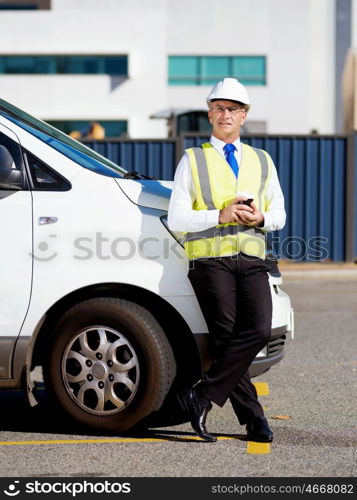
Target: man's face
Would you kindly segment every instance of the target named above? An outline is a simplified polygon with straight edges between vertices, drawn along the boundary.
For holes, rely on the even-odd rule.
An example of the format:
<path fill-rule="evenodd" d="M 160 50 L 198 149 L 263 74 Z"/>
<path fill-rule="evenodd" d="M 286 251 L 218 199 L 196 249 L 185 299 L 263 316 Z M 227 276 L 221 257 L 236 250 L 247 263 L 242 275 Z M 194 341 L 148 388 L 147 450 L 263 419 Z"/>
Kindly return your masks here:
<path fill-rule="evenodd" d="M 242 104 L 228 100 L 218 100 L 211 103 L 211 108 L 208 112 L 208 116 L 209 120 L 212 125 L 212 131 L 214 136 L 223 141 L 228 142 L 234 142 L 239 136 L 241 127 L 244 123 L 246 118 L 246 114 Z"/>

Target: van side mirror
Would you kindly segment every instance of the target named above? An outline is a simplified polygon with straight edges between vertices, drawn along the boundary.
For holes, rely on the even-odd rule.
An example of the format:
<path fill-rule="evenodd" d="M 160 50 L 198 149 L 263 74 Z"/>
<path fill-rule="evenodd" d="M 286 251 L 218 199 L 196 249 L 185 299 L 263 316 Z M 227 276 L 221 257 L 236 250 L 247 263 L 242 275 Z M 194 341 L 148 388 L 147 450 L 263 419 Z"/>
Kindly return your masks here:
<path fill-rule="evenodd" d="M 0 188 L 5 189 L 13 189 L 20 190 L 22 187 L 22 172 L 16 169 L 15 163 L 13 158 L 11 154 L 8 149 L 4 146 L 0 144 Z"/>

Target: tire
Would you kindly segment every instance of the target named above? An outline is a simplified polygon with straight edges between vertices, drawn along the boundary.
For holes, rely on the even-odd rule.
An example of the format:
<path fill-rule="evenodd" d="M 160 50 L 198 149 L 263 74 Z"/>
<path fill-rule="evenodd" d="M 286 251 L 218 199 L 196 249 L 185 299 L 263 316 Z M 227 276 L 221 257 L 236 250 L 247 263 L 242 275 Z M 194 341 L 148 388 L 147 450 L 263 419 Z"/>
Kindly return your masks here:
<path fill-rule="evenodd" d="M 103 297 L 87 300 L 69 309 L 61 319 L 54 332 L 44 367 L 44 378 L 46 387 L 55 403 L 61 407 L 71 418 L 84 425 L 109 431 L 127 431 L 146 416 L 160 408 L 172 384 L 176 371 L 174 356 L 170 345 L 161 327 L 149 312 L 137 304 L 121 299 Z"/>

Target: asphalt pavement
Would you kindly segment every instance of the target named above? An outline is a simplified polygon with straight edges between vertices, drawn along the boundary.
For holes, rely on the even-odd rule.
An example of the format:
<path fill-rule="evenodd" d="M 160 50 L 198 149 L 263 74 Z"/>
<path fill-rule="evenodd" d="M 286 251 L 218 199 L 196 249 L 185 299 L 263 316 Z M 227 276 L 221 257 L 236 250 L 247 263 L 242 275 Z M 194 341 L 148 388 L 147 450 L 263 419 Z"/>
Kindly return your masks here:
<path fill-rule="evenodd" d="M 220 437 L 216 443 L 204 443 L 194 440 L 189 424 L 163 429 L 153 429 L 141 435 L 113 436 L 82 433 L 78 427 L 66 424 L 40 408 L 28 409 L 21 392 L 0 392 L 0 460 L 2 476 L 17 476 L 148 477 L 165 476 L 176 477 L 201 476 L 251 477 L 302 476 L 319 477 L 356 476 L 357 464 L 357 272 L 354 267 L 334 270 L 330 267 L 329 274 L 300 267 L 295 273 L 292 267 L 282 266 L 285 284 L 281 287 L 290 295 L 295 311 L 295 340 L 287 339 L 286 354 L 282 362 L 254 381 L 267 382 L 270 393 L 260 398 L 275 434 L 274 441 L 267 453 L 250 453 L 244 437 L 244 428 L 238 424 L 229 404 L 222 409 L 215 407 L 209 415 L 207 423 L 208 429 Z"/>

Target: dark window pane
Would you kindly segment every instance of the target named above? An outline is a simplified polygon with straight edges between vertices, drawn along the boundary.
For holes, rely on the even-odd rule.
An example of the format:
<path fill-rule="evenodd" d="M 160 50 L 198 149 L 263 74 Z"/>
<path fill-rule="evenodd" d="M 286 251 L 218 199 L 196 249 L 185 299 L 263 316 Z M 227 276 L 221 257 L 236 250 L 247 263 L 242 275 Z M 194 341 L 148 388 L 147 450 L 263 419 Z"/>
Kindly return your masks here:
<path fill-rule="evenodd" d="M 0 56 L 0 73 L 5 74 L 100 74 L 109 74 L 127 76 L 127 66 L 128 68 L 127 56 Z"/>
<path fill-rule="evenodd" d="M 200 113 L 198 116 L 198 122 L 197 131 L 201 132 L 205 132 L 210 133 L 211 131 L 211 125 L 209 121 L 207 113 Z"/>
<path fill-rule="evenodd" d="M 0 10 L 34 10 L 38 9 L 38 6 L 33 4 L 34 5 L 25 5 L 27 4 L 21 5 L 4 4 L 0 4 Z"/>
<path fill-rule="evenodd" d="M 211 129 L 207 113 L 202 111 L 194 111 L 178 115 L 177 120 L 177 135 L 187 132 L 205 132 L 209 133 Z"/>
<path fill-rule="evenodd" d="M 60 121 L 56 120 L 49 120 L 46 122 L 53 126 L 77 139 L 98 139 L 102 138 L 100 135 L 96 136 L 96 131 L 95 126 L 91 128 L 91 124 L 98 124 L 100 128 L 104 129 L 104 138 L 116 138 L 127 134 L 127 121 L 125 120 L 112 121 L 104 120 L 93 121 L 77 120 L 64 120 Z"/>
<path fill-rule="evenodd" d="M 74 57 L 70 56 L 60 58 L 60 63 L 58 69 L 58 73 L 71 74 L 95 74 L 99 73 L 99 66 L 97 57 L 85 56 L 76 56 Z"/>
<path fill-rule="evenodd" d="M 118 121 L 102 121 L 98 122 L 105 128 L 106 137 L 116 137 L 125 136 L 127 135 L 128 127 L 128 122 L 125 120 L 120 120 Z"/>
<path fill-rule="evenodd" d="M 127 62 L 127 57 L 125 56 L 119 56 L 113 57 L 115 56 L 111 57 L 104 57 L 103 60 L 104 64 L 103 73 L 111 75 L 127 75 L 128 73 Z"/>
<path fill-rule="evenodd" d="M 32 10 L 43 9 L 47 10 L 51 8 L 51 0 L 11 0 L 0 3 L 0 10 Z"/>
<path fill-rule="evenodd" d="M 71 187 L 69 183 L 57 173 L 51 169 L 42 162 L 27 152 L 27 157 L 28 163 L 30 170 L 31 177 L 35 190 L 54 191 L 68 191 Z"/>
<path fill-rule="evenodd" d="M 44 74 L 53 73 L 54 71 L 52 58 L 45 56 L 5 56 L 0 58 L 0 72 L 7 74 Z"/>
<path fill-rule="evenodd" d="M 35 65 L 33 57 L 26 56 L 24 57 L 6 57 L 4 63 L 4 73 L 15 74 L 30 74 L 34 73 L 34 67 Z"/>
<path fill-rule="evenodd" d="M 34 72 L 38 74 L 45 74 L 54 73 L 55 71 L 55 66 L 54 62 L 51 57 L 44 56 L 40 56 L 33 59 L 35 59 L 35 70 Z"/>
<path fill-rule="evenodd" d="M 0 186 L 1 190 L 7 189 L 11 190 L 14 185 L 18 188 L 23 187 L 23 166 L 20 146 L 4 134 L 0 132 Z"/>

